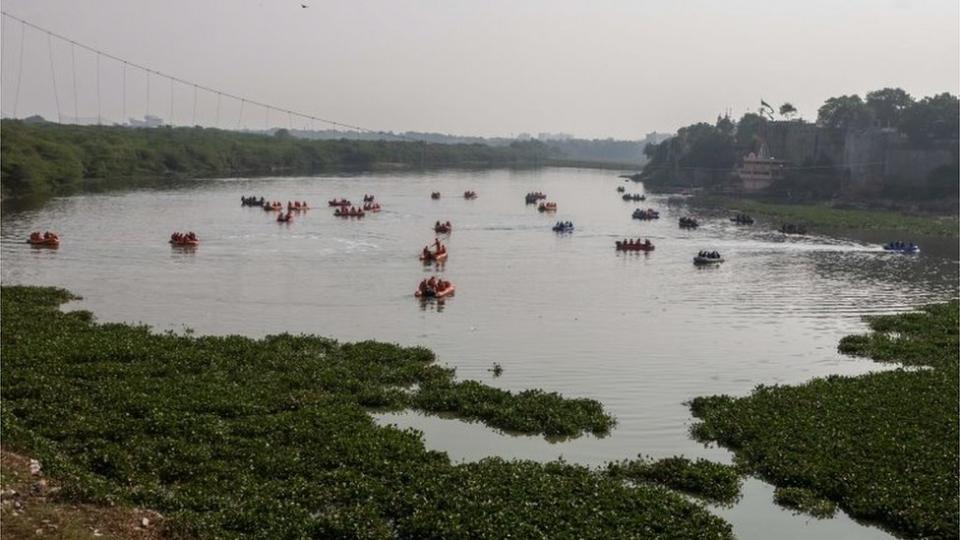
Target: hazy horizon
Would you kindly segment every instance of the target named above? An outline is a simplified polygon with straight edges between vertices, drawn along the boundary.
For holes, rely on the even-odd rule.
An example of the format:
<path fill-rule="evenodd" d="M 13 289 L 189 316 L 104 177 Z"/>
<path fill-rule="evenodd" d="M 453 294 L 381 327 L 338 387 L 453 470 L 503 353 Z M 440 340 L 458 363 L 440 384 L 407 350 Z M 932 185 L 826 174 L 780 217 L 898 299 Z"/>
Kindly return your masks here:
<path fill-rule="evenodd" d="M 900 86 L 916 97 L 960 90 L 960 3 L 941 0 L 913 4 L 904 0 L 790 3 L 738 0 L 716 4 L 701 0 L 679 3 L 614 0 L 589 4 L 535 0 L 517 4 L 494 0 L 480 4 L 415 0 L 336 2 L 300 1 L 122 2 L 118 0 L 37 3 L 23 0 L 5 0 L 2 10 L 72 39 L 170 75 L 274 105 L 376 130 L 436 132 L 470 136 L 514 136 L 520 133 L 568 133 L 579 137 L 637 139 L 652 131 L 665 132 L 730 111 L 735 117 L 758 108 L 761 98 L 775 107 L 791 101 L 808 121 L 827 97 Z M 96 55 L 54 41 L 52 56 L 43 33 L 27 29 L 20 72 L 21 25 L 5 17 L 2 32 L 2 114 L 58 116 L 50 75 L 53 62 L 62 115 L 97 116 Z M 141 117 L 147 111 L 167 119 L 171 105 L 170 82 L 152 76 L 148 108 L 145 75 L 130 68 L 127 73 L 126 117 Z M 173 121 L 178 124 L 214 124 L 216 97 L 200 92 L 194 118 L 192 87 L 173 85 Z M 219 127 L 261 129 L 266 126 L 287 127 L 290 120 L 248 105 L 241 117 L 238 103 L 222 101 Z M 101 113 L 108 122 L 123 118 L 120 64 L 103 59 L 100 68 Z M 292 128 L 311 127 L 294 118 Z"/>

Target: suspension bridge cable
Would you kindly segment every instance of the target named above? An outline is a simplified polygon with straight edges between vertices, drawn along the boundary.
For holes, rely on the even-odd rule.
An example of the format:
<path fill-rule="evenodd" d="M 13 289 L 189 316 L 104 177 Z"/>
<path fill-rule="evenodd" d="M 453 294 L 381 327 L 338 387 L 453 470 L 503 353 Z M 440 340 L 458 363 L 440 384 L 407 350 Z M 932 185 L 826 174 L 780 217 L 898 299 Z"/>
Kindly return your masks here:
<path fill-rule="evenodd" d="M 58 114 L 58 122 L 62 124 L 62 114 L 60 108 L 60 104 L 58 95 L 53 54 L 52 41 L 50 33 L 47 34 L 48 40 L 48 48 L 54 95 Z"/>
<path fill-rule="evenodd" d="M 75 46 L 71 45 L 71 64 L 73 84 L 73 90 L 74 112 L 75 112 L 74 119 L 75 123 L 79 124 L 78 100 L 77 91 L 76 66 L 75 53 Z"/>
<path fill-rule="evenodd" d="M 101 93 L 101 84 L 100 61 L 100 57 L 99 52 L 96 57 L 96 70 L 97 76 L 96 80 L 97 94 L 97 121 L 98 125 L 102 125 L 102 116 Z"/>
<path fill-rule="evenodd" d="M 146 73 L 146 102 L 145 111 L 146 109 L 144 120 L 147 121 L 146 117 L 150 115 L 150 73 L 148 70 Z"/>
<path fill-rule="evenodd" d="M 20 44 L 18 68 L 15 87 L 14 108 L 14 117 L 17 117 L 20 89 L 22 74 L 23 60 L 24 40 L 26 28 L 22 22 L 21 24 L 21 29 Z"/>
<path fill-rule="evenodd" d="M 268 108 L 281 113 L 287 113 L 291 115 L 320 122 L 332 126 L 345 129 L 392 136 L 399 139 L 418 142 L 423 142 L 418 139 L 399 134 L 390 133 L 361 126 L 338 121 L 281 107 L 274 106 L 260 101 L 249 99 L 244 97 L 190 81 L 144 66 L 79 42 L 4 11 L 0 10 L 1 14 L 46 34 L 81 48 L 101 55 L 112 60 L 130 65 L 147 73 L 170 79 L 185 85 L 193 85 L 202 90 L 218 94 L 218 100 L 224 96 L 239 101 L 244 101 L 253 105 Z"/>

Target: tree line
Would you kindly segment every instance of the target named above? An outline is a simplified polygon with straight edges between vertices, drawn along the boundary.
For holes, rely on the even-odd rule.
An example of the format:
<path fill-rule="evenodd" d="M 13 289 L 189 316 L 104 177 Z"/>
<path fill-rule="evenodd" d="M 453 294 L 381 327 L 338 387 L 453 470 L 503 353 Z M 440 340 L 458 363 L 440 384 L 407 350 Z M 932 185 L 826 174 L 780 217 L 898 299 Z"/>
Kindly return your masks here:
<path fill-rule="evenodd" d="M 69 194 L 101 180 L 122 181 L 139 179 L 304 174 L 315 174 L 386 167 L 490 167 L 542 165 L 562 160 L 563 154 L 537 141 L 517 141 L 501 148 L 480 144 L 434 144 L 411 141 L 306 140 L 294 138 L 284 129 L 271 136 L 197 127 L 136 129 L 114 126 L 80 126 L 4 119 L 0 124 L 0 192 L 4 198 Z"/>

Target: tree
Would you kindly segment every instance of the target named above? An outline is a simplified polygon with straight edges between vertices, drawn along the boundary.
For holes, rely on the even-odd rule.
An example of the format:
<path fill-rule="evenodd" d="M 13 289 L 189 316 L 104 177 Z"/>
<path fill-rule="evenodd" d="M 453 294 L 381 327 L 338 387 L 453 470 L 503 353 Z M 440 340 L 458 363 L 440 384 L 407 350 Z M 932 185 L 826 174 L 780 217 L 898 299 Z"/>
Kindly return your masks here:
<path fill-rule="evenodd" d="M 873 122 L 873 115 L 871 111 L 858 95 L 844 96 L 828 98 L 818 110 L 818 124 L 827 127 L 846 129 L 861 129 L 870 126 Z"/>
<path fill-rule="evenodd" d="M 870 109 L 879 125 L 885 127 L 895 127 L 899 125 L 903 112 L 915 103 L 914 99 L 905 91 L 900 88 L 886 88 L 870 92 L 866 95 L 866 104 Z"/>
<path fill-rule="evenodd" d="M 913 145 L 920 146 L 926 146 L 933 140 L 955 140 L 960 138 L 960 102 L 957 97 L 948 93 L 943 93 L 938 95 L 927 97 L 913 104 L 903 112 L 898 128 L 907 135 Z"/>
<path fill-rule="evenodd" d="M 789 120 L 793 118 L 798 112 L 796 108 L 791 103 L 787 102 L 780 106 L 779 110 L 779 114 L 783 117 Z"/>
<path fill-rule="evenodd" d="M 718 116 L 717 120 L 716 125 L 717 130 L 724 135 L 731 135 L 734 131 L 736 126 L 734 122 L 730 120 L 729 116 Z"/>
<path fill-rule="evenodd" d="M 753 151 L 755 143 L 760 137 L 762 129 L 766 122 L 766 119 L 760 115 L 755 113 L 745 113 L 741 118 L 737 124 L 736 135 L 736 141 L 739 146 L 749 146 Z"/>

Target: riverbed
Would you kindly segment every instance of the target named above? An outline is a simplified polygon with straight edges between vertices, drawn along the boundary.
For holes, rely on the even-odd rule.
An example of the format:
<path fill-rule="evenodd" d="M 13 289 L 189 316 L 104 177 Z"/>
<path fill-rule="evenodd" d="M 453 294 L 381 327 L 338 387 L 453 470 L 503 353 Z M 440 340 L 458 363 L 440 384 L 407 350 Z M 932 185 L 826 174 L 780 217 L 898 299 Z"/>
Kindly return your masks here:
<path fill-rule="evenodd" d="M 882 251 L 879 238 L 850 235 L 784 236 L 767 223 L 739 227 L 720 215 L 702 216 L 699 230 L 679 230 L 676 220 L 692 211 L 681 201 L 648 193 L 645 202 L 624 202 L 615 187 L 642 194 L 642 185 L 626 182 L 605 170 L 550 169 L 411 173 L 321 177 L 205 180 L 175 187 L 58 198 L 32 210 L 5 210 L 0 229 L 3 284 L 60 285 L 85 297 L 67 308 L 91 310 L 100 321 L 144 322 L 157 329 L 212 334 L 314 333 L 347 341 L 374 339 L 429 347 L 461 377 L 512 390 L 535 388 L 599 400 L 619 421 L 610 436 L 558 441 L 501 433 L 476 424 L 409 412 L 378 415 L 379 421 L 422 430 L 427 447 L 447 451 L 453 460 L 473 460 L 492 455 L 539 460 L 562 459 L 594 465 L 644 454 L 660 458 L 679 454 L 730 462 L 729 452 L 697 443 L 687 435 L 692 418 L 684 402 L 698 395 L 745 394 L 758 384 L 791 384 L 830 374 L 858 374 L 887 367 L 836 353 L 841 336 L 866 330 L 861 315 L 897 312 L 957 296 L 958 256 L 956 239 L 921 239 L 921 254 L 906 257 Z M 819 522 L 772 505 L 772 487 L 751 478 L 738 505 L 713 510 L 731 522 L 739 538 L 767 538 L 775 527 L 779 538 L 888 538 L 887 532 L 840 517 Z M 315 207 L 287 224 L 276 224 L 274 213 L 240 206 L 240 195 L 264 195 L 268 200 L 307 200 Z M 343 196 L 357 202 L 365 192 L 375 194 L 384 211 L 358 219 L 337 219 L 325 201 Z M 435 236 L 431 227 L 436 220 L 453 222 L 453 233 L 441 237 L 450 251 L 444 267 L 423 266 L 416 256 Z M 418 281 L 435 273 L 457 284 L 457 295 L 441 303 L 417 301 L 412 295 Z M 58 250 L 32 248 L 23 242 L 31 230 L 54 230 L 64 239 Z M 617 253 L 616 239 L 648 237 L 657 248 L 651 253 Z M 523 200 L 528 191 L 543 191 L 559 205 L 556 213 L 541 213 Z M 202 242 L 196 249 L 173 248 L 166 242 L 173 231 L 196 231 Z M 717 267 L 695 267 L 691 258 L 702 249 L 719 250 L 727 261 Z M 640 222 L 629 216 L 636 207 L 659 209 L 661 220 Z M 574 221 L 574 233 L 559 235 L 550 230 L 556 220 Z M 461 196 L 468 189 L 479 192 L 473 201 Z M 504 369 L 498 378 L 491 371 L 495 362 Z"/>

